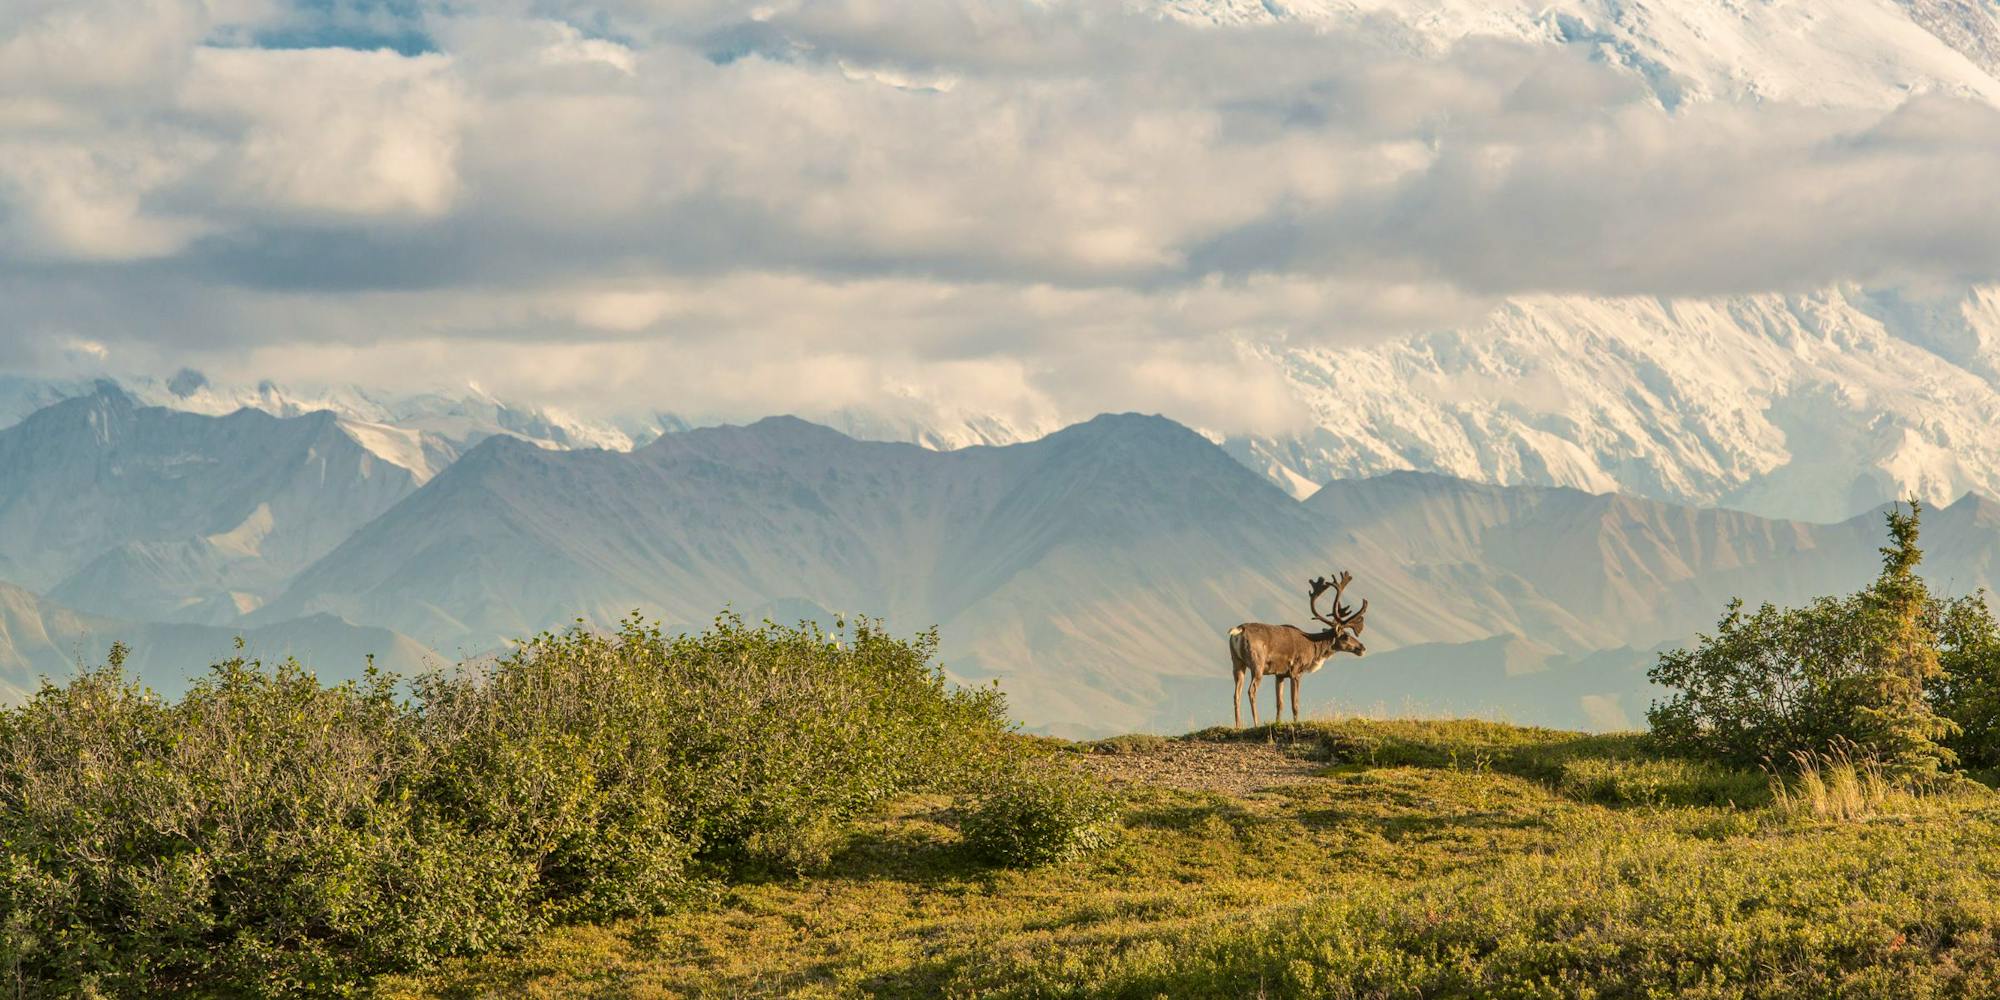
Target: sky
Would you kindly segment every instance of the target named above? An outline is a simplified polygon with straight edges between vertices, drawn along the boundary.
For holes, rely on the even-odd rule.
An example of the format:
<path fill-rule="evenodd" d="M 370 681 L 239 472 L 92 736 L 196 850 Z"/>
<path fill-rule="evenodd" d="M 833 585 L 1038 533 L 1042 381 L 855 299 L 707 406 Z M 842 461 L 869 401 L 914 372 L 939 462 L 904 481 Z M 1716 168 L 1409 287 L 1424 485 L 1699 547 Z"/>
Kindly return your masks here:
<path fill-rule="evenodd" d="M 1797 291 L 1843 282 L 1950 289 L 2000 271 L 2000 113 L 1971 64 L 1945 67 L 1972 82 L 1830 101 L 1804 85 L 1789 93 L 1717 91 L 1585 41 L 1493 38 L 1420 39 L 1392 16 L 1195 24 L 1202 1 L 882 0 L 429 2 L 425 0 L 9 0 L 0 19 L 0 370 L 54 374 L 199 368 L 221 378 L 342 381 L 413 390 L 474 381 L 500 394 L 576 408 L 645 407 L 730 418 L 849 407 L 910 395 L 1033 425 L 1125 408 L 1167 413 L 1224 432 L 1274 433 L 1305 417 L 1252 344 L 1350 345 L 1470 323 L 1516 294 L 1695 296 Z"/>

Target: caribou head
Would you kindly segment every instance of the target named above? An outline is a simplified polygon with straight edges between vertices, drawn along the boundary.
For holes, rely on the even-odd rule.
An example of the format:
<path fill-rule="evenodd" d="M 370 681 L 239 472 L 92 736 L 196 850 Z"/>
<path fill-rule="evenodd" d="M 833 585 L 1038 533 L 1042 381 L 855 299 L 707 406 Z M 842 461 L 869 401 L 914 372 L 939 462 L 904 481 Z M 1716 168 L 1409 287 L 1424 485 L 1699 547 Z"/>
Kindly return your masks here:
<path fill-rule="evenodd" d="M 1353 579 L 1351 572 L 1343 571 L 1330 581 L 1325 576 L 1310 580 L 1309 607 L 1312 617 L 1327 626 L 1327 631 L 1310 635 L 1314 639 L 1320 641 L 1333 640 L 1333 652 L 1347 652 L 1358 656 L 1365 653 L 1365 647 L 1358 637 L 1364 627 L 1368 603 L 1365 598 L 1358 610 L 1352 610 L 1342 603 L 1343 592 Z M 1316 603 L 1328 590 L 1334 591 L 1332 617 L 1321 614 Z"/>

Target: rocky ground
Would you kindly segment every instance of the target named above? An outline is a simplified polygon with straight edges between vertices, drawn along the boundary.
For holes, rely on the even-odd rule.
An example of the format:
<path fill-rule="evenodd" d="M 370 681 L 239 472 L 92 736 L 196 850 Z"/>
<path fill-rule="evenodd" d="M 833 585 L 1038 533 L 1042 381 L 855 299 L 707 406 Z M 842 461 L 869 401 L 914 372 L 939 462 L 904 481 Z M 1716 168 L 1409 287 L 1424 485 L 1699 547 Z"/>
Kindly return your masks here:
<path fill-rule="evenodd" d="M 1237 796 L 1309 780 L 1328 765 L 1311 757 L 1317 746 L 1311 739 L 1264 741 L 1220 741 L 1186 738 L 1125 737 L 1084 745 L 1080 763 L 1088 772 L 1114 785 L 1150 785 L 1184 790 L 1217 792 Z"/>

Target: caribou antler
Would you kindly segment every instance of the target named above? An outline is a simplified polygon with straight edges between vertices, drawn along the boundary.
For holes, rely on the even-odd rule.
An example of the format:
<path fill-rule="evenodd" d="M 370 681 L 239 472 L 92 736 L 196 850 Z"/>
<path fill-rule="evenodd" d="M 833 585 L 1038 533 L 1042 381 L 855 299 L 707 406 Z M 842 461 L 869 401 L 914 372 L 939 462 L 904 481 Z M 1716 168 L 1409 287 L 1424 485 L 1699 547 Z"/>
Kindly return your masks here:
<path fill-rule="evenodd" d="M 1335 585 L 1331 583 L 1324 577 L 1317 577 L 1310 581 L 1309 607 L 1311 611 L 1312 617 L 1327 625 L 1331 628 L 1337 629 L 1341 627 L 1340 622 L 1322 615 L 1317 608 L 1317 601 L 1328 589 L 1335 589 Z M 1339 613 L 1338 602 L 1338 592 L 1336 589 L 1335 607 L 1334 611 L 1337 618 Z"/>
<path fill-rule="evenodd" d="M 1365 624 L 1363 620 L 1369 603 L 1364 599 L 1359 611 L 1351 611 L 1340 602 L 1345 589 L 1353 580 L 1352 572 L 1342 571 L 1331 582 L 1325 577 L 1314 578 L 1310 582 L 1311 589 L 1309 604 L 1313 617 L 1332 628 L 1337 629 L 1352 627 L 1357 634 Z M 1330 589 L 1334 592 L 1332 619 L 1320 614 L 1317 609 L 1317 599 Z"/>

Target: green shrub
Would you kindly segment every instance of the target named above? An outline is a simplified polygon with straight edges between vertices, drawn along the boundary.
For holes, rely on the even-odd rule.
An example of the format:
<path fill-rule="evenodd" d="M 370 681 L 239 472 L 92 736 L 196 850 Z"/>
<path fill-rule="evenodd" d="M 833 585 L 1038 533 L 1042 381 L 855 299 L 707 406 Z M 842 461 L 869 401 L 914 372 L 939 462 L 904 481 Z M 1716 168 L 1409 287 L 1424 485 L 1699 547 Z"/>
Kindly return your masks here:
<path fill-rule="evenodd" d="M 704 882 L 757 868 L 800 869 L 821 862 L 840 823 L 883 798 L 911 791 L 961 792 L 988 783 L 1025 750 L 1011 735 L 997 690 L 953 690 L 933 662 L 935 636 L 900 642 L 865 623 L 844 637 L 723 617 L 704 634 L 671 638 L 633 618 L 609 637 L 578 630 L 535 638 L 498 662 L 418 679 L 412 700 L 399 700 L 395 679 L 370 671 L 366 681 L 326 687 L 293 662 L 272 668 L 240 659 L 217 665 L 178 702 L 166 703 L 127 680 L 118 646 L 109 662 L 0 715 L 0 962 L 30 994 L 321 996 L 353 990 L 366 975 L 509 944 L 551 922 L 659 911 Z"/>
<path fill-rule="evenodd" d="M 534 873 L 476 835 L 433 821 L 412 794 L 429 760 L 383 676 L 327 689 L 289 661 L 272 671 L 240 659 L 217 665 L 176 704 L 165 704 L 125 679 L 116 647 L 110 663 L 59 687 L 45 685 L 29 703 L 0 717 L 0 910 L 26 933 L 8 936 L 5 960 L 41 992 L 64 995 L 91 983 L 114 996 L 188 989 L 258 995 L 327 993 L 369 971 L 415 964 L 511 939 L 530 926 L 520 907 Z"/>
<path fill-rule="evenodd" d="M 795 629 L 749 629 L 726 617 L 707 635 L 670 640 L 660 649 L 673 689 L 687 691 L 693 702 L 682 743 L 697 768 L 695 833 L 708 855 L 733 864 L 797 871 L 825 862 L 839 822 L 893 795 L 909 792 L 955 793 L 984 784 L 1022 750 L 1011 736 L 997 688 L 951 689 L 933 662 L 937 640 L 933 632 L 904 643 L 863 623 L 847 643 L 826 638 L 811 624 Z M 700 709 L 718 702 L 738 706 L 728 713 Z"/>
<path fill-rule="evenodd" d="M 2000 630 L 1987 603 L 1987 594 L 1982 589 L 1972 594 L 1933 601 L 1928 611 L 1928 627 L 1938 637 L 1942 674 L 1934 680 L 1930 694 L 1938 712 L 1953 722 L 1960 730 L 1945 742 L 1968 768 L 1992 768 L 2000 765 Z"/>
<path fill-rule="evenodd" d="M 969 811 L 961 825 L 967 844 L 983 857 L 1003 865 L 1025 867 L 1064 862 L 1111 845 L 1116 837 L 1119 811 L 1116 799 L 1084 775 L 1053 767 L 1041 767 L 1011 776 Z"/>
<path fill-rule="evenodd" d="M 667 904 L 685 891 L 698 843 L 693 832 L 697 769 L 678 757 L 685 752 L 683 702 L 663 683 L 643 644 L 578 632 L 537 637 L 494 666 L 452 675 L 434 674 L 418 680 L 418 728 L 437 758 L 420 792 L 452 825 L 479 833 L 537 872 L 531 905 L 539 918 L 550 920 L 600 918 L 651 910 Z"/>
<path fill-rule="evenodd" d="M 1649 673 L 1650 680 L 1674 692 L 1647 712 L 1655 735 L 1667 748 L 1689 756 L 1747 766 L 1825 753 L 1837 746 L 1852 747 L 1857 756 L 1880 763 L 1893 778 L 1922 780 L 1956 761 L 1948 742 L 1960 728 L 1934 705 L 1933 691 L 1948 678 L 1939 636 L 1937 606 L 1914 571 L 1922 556 L 1916 544 L 1921 506 L 1912 500 L 1908 514 L 1893 509 L 1886 515 L 1892 543 L 1883 548 L 1883 571 L 1869 587 L 1848 597 L 1824 597 L 1803 608 L 1781 610 L 1768 603 L 1746 615 L 1741 601 L 1732 602 L 1713 635 L 1701 637 L 1694 648 L 1668 651 Z"/>

